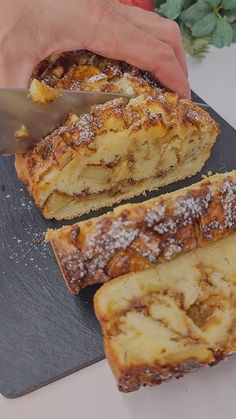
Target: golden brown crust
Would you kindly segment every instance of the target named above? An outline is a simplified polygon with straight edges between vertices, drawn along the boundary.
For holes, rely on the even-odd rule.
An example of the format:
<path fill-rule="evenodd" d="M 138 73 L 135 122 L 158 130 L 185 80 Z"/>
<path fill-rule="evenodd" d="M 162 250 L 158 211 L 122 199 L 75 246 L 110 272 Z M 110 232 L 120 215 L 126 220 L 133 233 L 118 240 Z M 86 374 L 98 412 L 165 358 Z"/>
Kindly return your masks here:
<path fill-rule="evenodd" d="M 151 95 L 156 94 L 158 89 L 164 90 L 154 76 L 148 72 L 140 70 L 124 62 L 106 58 L 85 50 L 68 52 L 53 56 L 41 62 L 34 72 L 33 77 L 44 82 L 51 87 L 61 89 L 86 90 L 95 90 L 107 92 L 138 94 L 147 93 Z M 125 88 L 121 81 L 126 84 Z M 127 92 L 127 85 L 129 88 L 129 92 Z"/>
<path fill-rule="evenodd" d="M 68 289 L 73 293 L 77 293 L 83 288 L 91 284 L 105 282 L 120 275 L 145 269 L 154 264 L 172 259 L 176 256 L 188 251 L 205 245 L 222 237 L 232 234 L 236 229 L 236 170 L 230 173 L 215 175 L 187 188 L 149 200 L 143 203 L 130 205 L 123 205 L 106 215 L 57 230 L 48 232 L 48 236 L 63 273 Z"/>

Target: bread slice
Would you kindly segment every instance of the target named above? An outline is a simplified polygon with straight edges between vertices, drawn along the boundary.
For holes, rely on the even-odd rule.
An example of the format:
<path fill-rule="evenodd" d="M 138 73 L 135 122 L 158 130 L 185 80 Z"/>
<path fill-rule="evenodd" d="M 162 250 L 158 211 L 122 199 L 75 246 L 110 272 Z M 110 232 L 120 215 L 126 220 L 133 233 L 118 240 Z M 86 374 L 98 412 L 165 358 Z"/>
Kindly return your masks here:
<path fill-rule="evenodd" d="M 32 150 L 23 156 L 17 156 L 15 163 L 18 176 L 26 184 L 36 203 L 46 218 L 70 219 L 103 207 L 110 206 L 123 200 L 160 187 L 195 174 L 201 169 L 208 158 L 212 147 L 219 132 L 218 126 L 205 110 L 201 109 L 188 100 L 179 99 L 176 94 L 161 91 L 147 74 L 127 65 L 130 72 L 124 72 L 125 64 L 119 63 L 119 71 L 106 60 L 93 55 L 92 65 L 88 64 L 89 59 L 78 59 L 79 65 L 68 65 L 67 72 L 57 65 L 37 76 L 50 84 L 45 94 L 46 99 L 54 96 L 51 88 L 77 88 L 85 90 L 95 90 L 133 93 L 140 95 L 127 104 L 122 100 L 116 100 L 92 107 L 89 113 L 81 116 L 70 115 L 66 123 L 44 139 Z M 42 90 L 39 82 L 33 85 L 34 96 L 42 101 Z M 105 74 L 106 86 L 100 84 L 101 74 Z M 54 73 L 61 75 L 55 81 Z M 83 77 L 83 83 L 77 82 Z"/>
<path fill-rule="evenodd" d="M 205 365 L 214 365 L 232 353 L 236 351 L 236 260 L 235 256 L 236 242 L 236 232 L 230 236 L 209 244 L 204 248 L 196 249 L 171 261 L 159 265 L 154 268 L 142 272 L 129 274 L 111 281 L 100 288 L 95 295 L 94 301 L 96 314 L 103 330 L 105 351 L 108 360 L 117 380 L 119 390 L 126 392 L 137 390 L 141 385 L 152 385 L 159 384 L 174 377 L 179 377 L 197 367 Z"/>
<path fill-rule="evenodd" d="M 225 236 L 233 234 L 236 230 L 236 170 L 229 173 L 215 175 L 189 187 L 137 204 L 130 204 L 124 205 L 105 215 L 56 230 L 49 230 L 46 237 L 51 243 L 65 279 L 68 289 L 73 293 L 77 293 L 86 286 L 97 283 L 102 283 L 127 273 L 144 270 L 152 266 L 172 259 L 178 255 L 206 245 Z"/>

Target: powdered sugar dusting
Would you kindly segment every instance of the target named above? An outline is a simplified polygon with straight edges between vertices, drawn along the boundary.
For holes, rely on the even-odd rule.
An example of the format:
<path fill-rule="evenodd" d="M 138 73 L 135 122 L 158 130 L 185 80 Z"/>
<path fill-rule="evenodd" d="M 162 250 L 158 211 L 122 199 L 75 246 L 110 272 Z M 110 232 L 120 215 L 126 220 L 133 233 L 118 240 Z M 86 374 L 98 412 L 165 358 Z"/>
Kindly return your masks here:
<path fill-rule="evenodd" d="M 182 252 L 183 248 L 183 244 L 179 241 L 174 239 L 175 238 L 169 238 L 166 242 L 163 251 L 163 255 L 166 260 L 170 260 L 171 259 L 175 256 Z"/>
<path fill-rule="evenodd" d="M 24 239 L 23 239 L 18 236 L 12 236 L 10 241 L 6 243 L 5 242 L 4 247 L 6 250 L 6 262 L 8 257 L 15 264 L 20 264 L 28 268 L 41 274 L 49 269 L 46 264 L 49 250 L 48 247 L 44 241 L 44 233 L 35 232 L 33 226 L 29 225 L 24 230 Z M 45 265 L 41 262 L 45 261 Z M 28 234 L 28 240 L 26 237 Z"/>
<path fill-rule="evenodd" d="M 98 130 L 102 128 L 102 123 L 100 119 L 95 117 L 91 114 L 83 114 L 78 120 L 68 125 L 64 125 L 55 130 L 52 134 L 48 135 L 40 144 L 41 147 L 53 141 L 53 139 L 59 136 L 63 137 L 66 133 L 73 134 L 69 138 L 69 142 L 74 144 L 78 146 L 82 143 L 86 142 L 87 143 L 91 142 L 97 133 Z"/>
<path fill-rule="evenodd" d="M 157 260 L 161 252 L 160 241 L 154 234 L 151 234 L 147 232 L 141 232 L 137 240 L 134 241 L 131 245 L 132 249 L 134 249 L 137 253 L 146 258 L 151 263 L 155 263 Z"/>
<path fill-rule="evenodd" d="M 163 235 L 168 233 L 169 234 L 175 234 L 180 226 L 185 226 L 192 223 L 193 219 L 197 219 L 207 211 L 211 202 L 213 197 L 212 193 L 209 188 L 205 193 L 196 195 L 191 195 L 183 197 L 179 197 L 174 205 L 172 215 L 171 213 L 169 217 L 167 214 L 167 203 L 160 205 L 159 203 L 155 208 L 147 210 L 146 220 L 148 228 L 149 227 L 159 234 Z"/>
<path fill-rule="evenodd" d="M 95 135 L 95 132 L 93 128 L 92 129 L 93 117 L 89 114 L 85 114 L 80 117 L 80 119 L 75 123 L 75 127 L 76 131 L 78 128 L 79 135 L 78 139 L 76 142 L 77 145 L 83 142 L 87 142 L 85 143 L 92 141 Z"/>
<path fill-rule="evenodd" d="M 107 77 L 104 73 L 101 73 L 97 74 L 93 76 L 92 76 L 86 80 L 86 82 L 93 83 L 106 79 Z"/>
<path fill-rule="evenodd" d="M 87 261 L 89 267 L 89 271 L 95 274 L 97 270 L 101 270 L 104 269 L 111 257 L 115 254 L 116 250 L 123 250 L 127 249 L 136 237 L 138 237 L 139 231 L 138 229 L 132 229 L 132 221 L 122 220 L 121 218 L 117 218 L 108 227 L 107 231 L 103 231 L 105 227 L 101 221 L 96 227 L 96 234 L 91 236 L 86 242 L 86 245 L 84 253 L 85 260 Z"/>
<path fill-rule="evenodd" d="M 236 184 L 231 181 L 232 180 L 228 180 L 226 181 L 225 181 L 223 186 L 221 190 L 221 202 L 223 207 L 224 213 L 224 223 L 225 227 L 231 229 L 235 230 L 236 228 Z"/>
<path fill-rule="evenodd" d="M 21 188 L 18 188 L 17 201 L 15 198 L 15 193 L 8 192 L 2 199 L 7 199 L 8 203 L 12 211 L 17 214 L 17 223 L 13 220 L 9 219 L 7 213 L 0 221 L 0 228 L 1 234 L 8 234 L 8 239 L 2 242 L 2 248 L 4 252 L 4 270 L 0 272 L 0 276 L 4 275 L 19 266 L 22 271 L 22 278 L 24 278 L 24 267 L 26 272 L 31 272 L 38 273 L 40 276 L 49 270 L 48 262 L 48 258 L 51 258 L 49 246 L 45 243 L 44 239 L 45 231 L 39 231 L 32 220 L 32 211 L 35 212 L 35 206 L 29 195 L 25 195 L 25 189 Z M 12 222 L 12 227 L 9 232 L 6 229 L 6 223 Z M 20 222 L 20 228 L 18 225 Z"/>
<path fill-rule="evenodd" d="M 202 225 L 202 233 L 204 238 L 209 240 L 213 239 L 214 234 L 214 230 L 222 230 L 222 224 L 221 226 L 218 220 L 214 220 L 208 223 L 209 224 Z"/>
<path fill-rule="evenodd" d="M 175 219 L 176 218 L 167 218 L 166 220 L 154 226 L 154 231 L 162 235 L 168 233 L 176 233 L 178 228 L 178 224 Z"/>
<path fill-rule="evenodd" d="M 148 209 L 147 212 L 145 220 L 147 224 L 148 227 L 152 227 L 158 223 L 165 217 L 166 209 L 166 203 L 162 203 L 164 204 L 159 204 L 153 208 Z"/>
<path fill-rule="evenodd" d="M 74 252 L 67 255 L 66 258 L 59 250 L 58 255 L 59 257 L 63 266 L 66 275 L 69 275 L 69 280 L 72 287 L 80 284 L 84 277 L 87 275 L 88 271 L 79 251 L 78 250 Z"/>
<path fill-rule="evenodd" d="M 194 219 L 200 218 L 207 210 L 213 198 L 213 194 L 209 188 L 205 193 L 194 196 L 195 195 L 190 195 L 185 197 L 181 197 L 177 199 L 175 206 L 175 211 L 176 215 L 180 218 L 184 226 L 192 222 L 193 218 Z"/>
<path fill-rule="evenodd" d="M 205 113 L 200 112 L 194 109 L 189 109 L 187 112 L 187 118 L 191 119 L 189 120 L 193 119 L 199 122 L 203 121 L 207 118 L 206 117 Z"/>

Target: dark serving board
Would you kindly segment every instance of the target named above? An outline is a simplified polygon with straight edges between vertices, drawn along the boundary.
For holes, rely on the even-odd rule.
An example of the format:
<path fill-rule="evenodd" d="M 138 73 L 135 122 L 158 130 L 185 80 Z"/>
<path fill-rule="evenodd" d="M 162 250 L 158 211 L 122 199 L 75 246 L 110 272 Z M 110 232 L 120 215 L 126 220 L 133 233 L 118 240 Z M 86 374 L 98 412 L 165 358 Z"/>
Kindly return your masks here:
<path fill-rule="evenodd" d="M 15 173 L 12 158 L 0 158 L 0 392 L 6 397 L 11 398 L 20 396 L 100 360 L 104 357 L 101 332 L 94 314 L 92 303 L 95 287 L 91 287 L 85 290 L 78 296 L 73 296 L 68 293 L 60 272 L 49 245 L 43 242 L 44 233 L 49 228 L 54 228 L 65 224 L 44 219 L 34 205 L 26 190 L 18 180 Z M 209 171 L 216 172 L 224 172 L 236 168 L 236 131 L 218 115 L 214 111 L 209 110 L 213 117 L 220 125 L 222 133 L 214 147 L 211 158 L 207 163 L 202 172 L 193 178 L 169 186 L 158 192 L 149 193 L 147 198 L 191 184 L 201 179 L 201 174 Z M 143 196 L 130 200 L 134 203 L 144 200 Z M 102 210 L 91 215 L 101 215 L 106 210 Z M 199 97 L 193 94 L 193 100 L 202 101 Z"/>

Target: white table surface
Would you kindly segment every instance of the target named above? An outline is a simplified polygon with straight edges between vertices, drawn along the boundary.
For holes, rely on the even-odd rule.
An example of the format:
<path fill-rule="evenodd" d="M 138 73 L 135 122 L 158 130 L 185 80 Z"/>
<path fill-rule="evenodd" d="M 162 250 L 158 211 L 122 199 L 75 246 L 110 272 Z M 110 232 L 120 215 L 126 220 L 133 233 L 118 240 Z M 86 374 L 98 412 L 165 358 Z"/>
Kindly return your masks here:
<path fill-rule="evenodd" d="M 8 400 L 0 396 L 0 419 L 124 419 L 214 419 L 236 419 L 236 355 L 230 359 L 213 368 L 201 369 L 179 380 L 174 380 L 159 387 L 151 388 L 146 388 L 134 393 L 124 395 L 117 391 L 113 377 L 106 361 L 103 361 L 74 374 L 23 397 L 13 400 Z M 203 62 L 199 63 L 189 59 L 190 80 L 192 89 L 204 99 L 236 129 L 236 43 L 232 47 L 219 50 L 213 48 Z"/>

